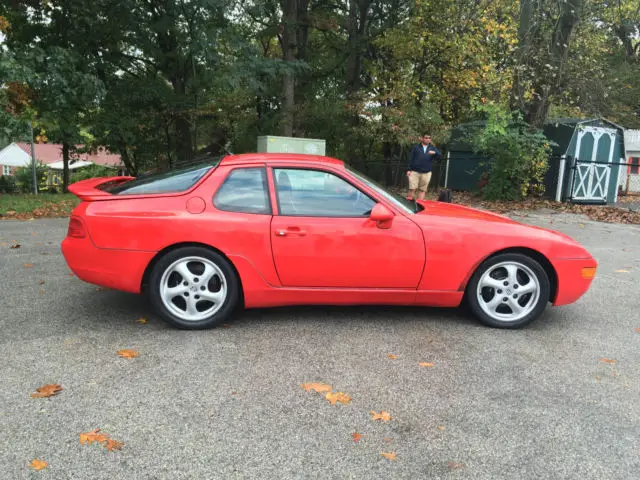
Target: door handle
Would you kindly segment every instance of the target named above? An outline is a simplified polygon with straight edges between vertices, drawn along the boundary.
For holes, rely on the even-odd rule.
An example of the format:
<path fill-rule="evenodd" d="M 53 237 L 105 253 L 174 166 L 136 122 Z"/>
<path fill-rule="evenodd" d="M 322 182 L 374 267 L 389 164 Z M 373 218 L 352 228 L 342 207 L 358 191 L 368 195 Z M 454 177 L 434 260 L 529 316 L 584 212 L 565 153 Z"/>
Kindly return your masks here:
<path fill-rule="evenodd" d="M 275 235 L 278 236 L 282 237 L 289 236 L 304 236 L 306 235 L 306 231 L 302 230 L 298 227 L 288 227 L 285 229 L 280 229 L 275 231 Z"/>

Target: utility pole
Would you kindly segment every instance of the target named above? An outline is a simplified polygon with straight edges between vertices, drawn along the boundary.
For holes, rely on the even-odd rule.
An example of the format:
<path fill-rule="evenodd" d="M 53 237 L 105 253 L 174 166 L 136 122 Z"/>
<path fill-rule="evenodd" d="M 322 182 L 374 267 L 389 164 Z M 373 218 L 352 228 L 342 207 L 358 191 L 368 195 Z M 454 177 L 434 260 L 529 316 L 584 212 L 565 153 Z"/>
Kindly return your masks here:
<path fill-rule="evenodd" d="M 36 163 L 34 143 L 33 128 L 31 120 L 28 121 L 30 129 L 31 152 L 32 162 L 32 170 L 33 186 L 34 194 L 36 195 L 38 194 L 37 175 Z"/>

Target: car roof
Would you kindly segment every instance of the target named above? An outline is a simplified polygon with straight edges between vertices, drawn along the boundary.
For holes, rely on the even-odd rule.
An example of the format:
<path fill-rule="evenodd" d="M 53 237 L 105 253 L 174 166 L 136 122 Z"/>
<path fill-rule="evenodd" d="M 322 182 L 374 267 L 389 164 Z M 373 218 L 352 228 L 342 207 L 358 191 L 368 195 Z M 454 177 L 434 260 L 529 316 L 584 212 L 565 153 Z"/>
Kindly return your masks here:
<path fill-rule="evenodd" d="M 283 162 L 289 162 L 315 164 L 327 164 L 340 167 L 344 166 L 344 162 L 334 158 L 324 156 L 304 154 L 280 153 L 246 153 L 248 154 L 228 155 L 221 160 L 220 165 L 238 164 L 262 162 L 266 163 Z"/>

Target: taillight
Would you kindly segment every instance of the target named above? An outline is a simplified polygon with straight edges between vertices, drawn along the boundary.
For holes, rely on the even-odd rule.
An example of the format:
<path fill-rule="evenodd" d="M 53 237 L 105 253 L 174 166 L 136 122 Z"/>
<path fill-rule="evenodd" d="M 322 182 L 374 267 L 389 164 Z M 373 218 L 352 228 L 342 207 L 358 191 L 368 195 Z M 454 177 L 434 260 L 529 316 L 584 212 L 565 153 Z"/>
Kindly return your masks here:
<path fill-rule="evenodd" d="M 67 236 L 77 238 L 84 238 L 86 234 L 85 235 L 85 230 L 82 222 L 77 218 L 71 217 L 68 228 Z"/>

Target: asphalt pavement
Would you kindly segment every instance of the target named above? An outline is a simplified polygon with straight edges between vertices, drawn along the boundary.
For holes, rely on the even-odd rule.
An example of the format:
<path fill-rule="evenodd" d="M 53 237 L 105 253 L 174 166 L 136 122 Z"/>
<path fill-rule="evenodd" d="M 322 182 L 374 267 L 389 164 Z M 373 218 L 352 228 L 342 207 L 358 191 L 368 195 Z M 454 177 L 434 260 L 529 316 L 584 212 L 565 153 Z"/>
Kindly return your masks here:
<path fill-rule="evenodd" d="M 67 220 L 0 221 L 0 478 L 5 479 L 269 479 L 273 478 L 372 479 L 640 479 L 640 302 L 640 227 L 592 222 L 582 216 L 541 212 L 517 217 L 520 221 L 561 230 L 586 245 L 601 265 L 590 291 L 574 305 L 547 309 L 542 318 L 523 330 L 509 331 L 486 328 L 458 309 L 394 308 L 285 308 L 244 312 L 227 327 L 193 332 L 172 329 L 154 316 L 144 298 L 89 286 L 70 274 L 58 247 L 67 230 Z M 331 405 L 322 394 L 300 388 L 304 382 L 323 382 L 353 398 L 349 404 Z M 99 444 L 81 445 L 79 434 L 97 429 L 125 445 L 111 452 Z M 64 390 L 50 398 L 32 398 L 30 394 L 43 384 L 60 384 Z M 392 417 L 388 422 L 371 420 L 371 412 L 387 411 Z M 116 356 L 120 349 L 135 349 L 140 356 L 129 359 Z M 40 472 L 27 467 L 34 458 L 49 464 Z M 380 453 L 395 453 L 395 461 Z M 356 443 L 353 432 L 363 435 Z"/>

